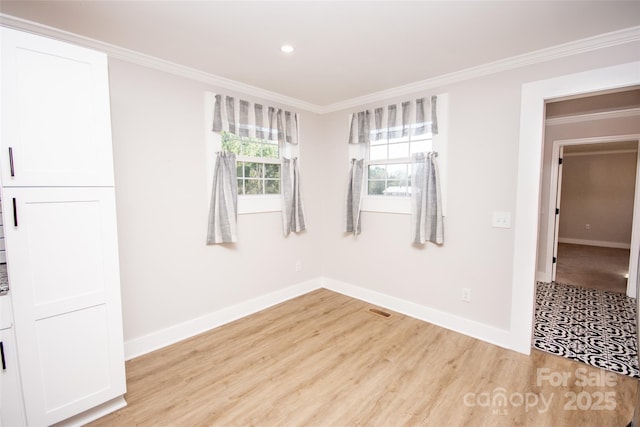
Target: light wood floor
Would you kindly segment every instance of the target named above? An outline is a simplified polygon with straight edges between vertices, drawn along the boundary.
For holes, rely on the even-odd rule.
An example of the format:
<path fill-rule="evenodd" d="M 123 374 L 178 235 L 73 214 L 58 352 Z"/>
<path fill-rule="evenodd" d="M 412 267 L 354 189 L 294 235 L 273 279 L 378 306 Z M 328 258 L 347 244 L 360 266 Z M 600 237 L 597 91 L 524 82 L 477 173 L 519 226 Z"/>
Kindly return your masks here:
<path fill-rule="evenodd" d="M 395 313 L 388 318 L 371 313 L 369 304 L 325 290 L 318 290 L 177 344 L 127 362 L 128 406 L 91 424 L 97 426 L 352 426 L 360 425 L 375 426 L 625 426 L 631 419 L 636 393 L 636 380 L 533 350 L 531 357 L 516 353 Z M 500 393 L 510 399 L 502 407 L 494 397 Z M 583 377 L 590 376 L 592 384 L 584 386 Z M 531 403 L 527 409 L 522 401 Z"/>

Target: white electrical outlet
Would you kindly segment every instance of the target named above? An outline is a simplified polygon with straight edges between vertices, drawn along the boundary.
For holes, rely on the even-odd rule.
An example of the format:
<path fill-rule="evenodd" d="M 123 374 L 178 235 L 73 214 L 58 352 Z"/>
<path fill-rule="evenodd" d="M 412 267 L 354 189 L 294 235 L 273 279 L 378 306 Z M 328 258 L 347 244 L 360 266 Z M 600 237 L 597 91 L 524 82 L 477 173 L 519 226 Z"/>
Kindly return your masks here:
<path fill-rule="evenodd" d="M 461 299 L 466 302 L 471 302 L 471 292 L 470 288 L 462 288 L 462 297 Z"/>
<path fill-rule="evenodd" d="M 300 271 L 302 270 L 302 262 L 300 261 L 296 261 L 295 267 L 295 271 L 299 272 Z"/>
<path fill-rule="evenodd" d="M 497 212 L 493 212 L 492 227 L 497 228 L 511 228 L 511 212 L 499 212 L 495 211 Z"/>
<path fill-rule="evenodd" d="M 590 230 L 590 224 L 585 224 L 585 230 Z"/>

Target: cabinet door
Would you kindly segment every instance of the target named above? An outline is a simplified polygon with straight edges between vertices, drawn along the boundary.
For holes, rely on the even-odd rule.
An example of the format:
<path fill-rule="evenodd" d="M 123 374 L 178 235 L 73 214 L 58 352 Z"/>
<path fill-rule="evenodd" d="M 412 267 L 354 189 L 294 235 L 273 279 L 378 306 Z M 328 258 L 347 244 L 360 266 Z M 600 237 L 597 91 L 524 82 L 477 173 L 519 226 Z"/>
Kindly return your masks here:
<path fill-rule="evenodd" d="M 0 426 L 13 427 L 20 427 L 26 425 L 19 378 L 18 364 L 15 343 L 12 328 L 0 330 L 0 347 L 2 359 L 2 364 L 0 367 L 0 409 Z"/>
<path fill-rule="evenodd" d="M 2 197 L 5 208 L 5 233 L 14 320 L 27 419 L 28 425 L 50 425 L 122 395 L 125 391 L 125 380 L 114 193 L 112 188 L 5 188 Z"/>
<path fill-rule="evenodd" d="M 2 87 L 0 166 L 3 186 L 113 186 L 112 153 L 107 64 L 106 56 L 102 53 L 46 38 L 2 27 L 2 75 L 1 79 Z"/>

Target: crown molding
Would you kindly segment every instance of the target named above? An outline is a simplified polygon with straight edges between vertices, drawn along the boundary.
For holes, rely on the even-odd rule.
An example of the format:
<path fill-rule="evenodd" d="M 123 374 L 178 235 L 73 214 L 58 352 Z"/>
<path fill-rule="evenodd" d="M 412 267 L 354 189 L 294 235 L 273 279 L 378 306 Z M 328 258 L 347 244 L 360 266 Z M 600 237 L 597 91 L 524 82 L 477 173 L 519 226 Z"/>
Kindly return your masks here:
<path fill-rule="evenodd" d="M 76 34 L 38 23 L 0 13 L 0 25 L 48 37 L 104 52 L 110 57 L 147 67 L 215 86 L 253 96 L 289 106 L 316 113 L 321 113 L 321 107 L 301 100 L 240 82 L 222 77 L 128 49 Z"/>
<path fill-rule="evenodd" d="M 569 124 L 589 121 L 620 118 L 640 116 L 640 108 L 628 108 L 630 109 L 625 109 L 601 112 L 581 114 L 569 116 L 550 118 L 545 120 L 545 126 L 551 126 Z"/>
<path fill-rule="evenodd" d="M 427 79 L 335 103 L 322 107 L 321 112 L 326 113 L 339 111 L 399 96 L 407 95 L 467 80 L 539 63 L 600 49 L 633 42 L 640 41 L 640 26 L 636 26 L 595 36 L 519 55 Z"/>
<path fill-rule="evenodd" d="M 318 114 L 331 113 L 399 96 L 406 95 L 508 70 L 586 52 L 640 40 L 640 25 L 551 47 L 423 80 L 323 106 L 315 104 L 192 68 L 83 36 L 31 21 L 0 13 L 0 25 L 49 37 L 105 52 L 110 57 L 155 69 L 222 88 L 265 99 Z"/>

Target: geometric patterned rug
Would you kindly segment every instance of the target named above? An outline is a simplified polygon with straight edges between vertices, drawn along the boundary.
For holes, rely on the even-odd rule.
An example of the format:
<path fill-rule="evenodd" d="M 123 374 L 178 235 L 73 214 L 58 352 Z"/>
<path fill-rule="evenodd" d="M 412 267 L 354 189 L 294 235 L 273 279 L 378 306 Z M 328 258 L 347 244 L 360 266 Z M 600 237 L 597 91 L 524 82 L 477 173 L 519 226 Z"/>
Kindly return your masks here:
<path fill-rule="evenodd" d="M 532 344 L 534 348 L 553 354 L 558 355 L 617 373 L 640 379 L 640 371 L 638 361 L 636 326 L 636 301 L 622 293 L 585 288 L 567 284 L 537 282 L 536 289 L 535 324 Z"/>

